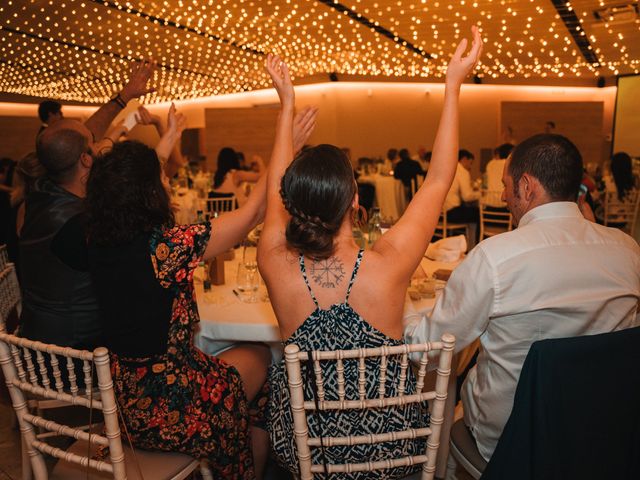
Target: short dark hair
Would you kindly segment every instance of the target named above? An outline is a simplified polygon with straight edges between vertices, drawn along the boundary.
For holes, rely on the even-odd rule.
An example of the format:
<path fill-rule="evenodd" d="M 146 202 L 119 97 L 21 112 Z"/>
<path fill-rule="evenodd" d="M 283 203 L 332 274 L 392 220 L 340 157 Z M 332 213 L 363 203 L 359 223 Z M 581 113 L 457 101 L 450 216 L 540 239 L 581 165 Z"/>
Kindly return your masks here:
<path fill-rule="evenodd" d="M 38 111 L 38 115 L 40 119 L 43 123 L 47 123 L 50 114 L 58 114 L 61 110 L 62 106 L 59 102 L 51 100 L 45 100 L 39 104 Z"/>
<path fill-rule="evenodd" d="M 401 160 L 410 160 L 411 158 L 409 152 L 410 151 L 406 148 L 402 148 L 399 152 L 399 156 Z"/>
<path fill-rule="evenodd" d="M 612 156 L 611 163 L 611 171 L 616 186 L 618 198 L 622 201 L 626 195 L 634 186 L 634 181 L 632 169 L 632 159 L 626 152 L 617 152 Z"/>
<path fill-rule="evenodd" d="M 398 154 L 398 150 L 394 148 L 392 148 L 388 150 L 387 155 L 387 159 L 392 160 L 394 160 Z"/>
<path fill-rule="evenodd" d="M 39 161 L 44 167 L 48 176 L 56 183 L 61 183 L 70 179 L 75 171 L 81 155 L 84 153 L 90 152 L 87 138 L 77 130 L 65 128 L 53 132 L 46 128 L 38 137 L 36 143 L 36 151 Z"/>
<path fill-rule="evenodd" d="M 463 158 L 468 158 L 472 160 L 475 158 L 473 154 L 469 151 L 465 149 L 460 149 L 458 153 L 458 161 L 459 161 Z"/>
<path fill-rule="evenodd" d="M 516 196 L 518 192 L 518 184 L 523 175 L 527 173 L 536 178 L 541 184 L 551 199 L 555 201 L 576 201 L 583 174 L 583 164 L 581 155 L 576 146 L 564 136 L 553 134 L 539 134 L 526 139 L 513 149 L 509 165 L 508 172 L 512 177 Z"/>
<path fill-rule="evenodd" d="M 494 149 L 494 155 L 498 157 L 500 159 L 505 159 L 509 157 L 514 148 L 514 145 L 510 143 L 506 143 L 499 146 Z"/>
<path fill-rule="evenodd" d="M 281 181 L 280 193 L 285 207 L 291 216 L 286 228 L 286 237 L 289 247 L 315 260 L 328 259 L 334 252 L 334 238 L 350 208 L 357 189 L 353 171 L 350 161 L 341 149 L 332 145 L 322 144 L 300 152 L 287 169 Z"/>
<path fill-rule="evenodd" d="M 89 242 L 99 246 L 115 246 L 128 244 L 141 234 L 150 232 L 157 227 L 174 225 L 174 215 L 171 209 L 169 195 L 165 189 L 161 177 L 161 166 L 155 151 L 140 142 L 134 141 L 117 142 L 111 150 L 95 159 L 88 178 L 86 202 L 89 219 L 88 226 Z"/>

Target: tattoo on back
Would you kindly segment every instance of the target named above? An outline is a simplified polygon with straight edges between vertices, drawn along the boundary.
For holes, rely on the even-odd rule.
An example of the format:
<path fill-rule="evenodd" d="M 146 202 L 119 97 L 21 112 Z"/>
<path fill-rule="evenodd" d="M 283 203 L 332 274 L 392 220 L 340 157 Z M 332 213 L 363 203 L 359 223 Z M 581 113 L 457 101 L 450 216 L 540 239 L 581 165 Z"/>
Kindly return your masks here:
<path fill-rule="evenodd" d="M 334 288 L 341 283 L 345 275 L 343 263 L 337 257 L 331 257 L 331 258 L 315 262 L 312 262 L 310 274 L 315 283 L 324 288 Z"/>

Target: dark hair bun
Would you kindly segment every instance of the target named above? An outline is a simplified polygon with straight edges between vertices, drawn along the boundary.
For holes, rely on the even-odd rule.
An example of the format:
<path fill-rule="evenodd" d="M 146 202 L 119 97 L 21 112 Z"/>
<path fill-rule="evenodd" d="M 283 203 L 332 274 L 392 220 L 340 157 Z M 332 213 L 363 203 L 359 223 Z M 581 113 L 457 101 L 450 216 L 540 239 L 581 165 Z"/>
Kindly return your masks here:
<path fill-rule="evenodd" d="M 314 260 L 326 259 L 334 253 L 333 240 L 350 208 L 356 192 L 356 184 L 350 162 L 342 150 L 332 145 L 320 145 L 302 151 L 285 172 L 281 182 L 281 196 L 286 210 L 292 215 L 286 229 L 286 237 L 289 247 Z"/>

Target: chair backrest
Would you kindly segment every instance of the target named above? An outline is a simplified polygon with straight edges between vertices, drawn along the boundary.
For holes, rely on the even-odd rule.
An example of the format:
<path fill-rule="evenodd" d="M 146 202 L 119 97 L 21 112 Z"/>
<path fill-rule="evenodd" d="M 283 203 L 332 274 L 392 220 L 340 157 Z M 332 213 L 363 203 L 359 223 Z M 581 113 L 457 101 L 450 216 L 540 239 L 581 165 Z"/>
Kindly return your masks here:
<path fill-rule="evenodd" d="M 8 254 L 7 245 L 3 244 L 4 245 L 0 245 L 0 271 L 2 271 L 9 262 Z"/>
<path fill-rule="evenodd" d="M 236 199 L 235 195 L 232 195 L 224 197 L 207 198 L 207 210 L 211 215 L 218 214 L 231 211 L 236 208 Z"/>
<path fill-rule="evenodd" d="M 14 264 L 8 262 L 0 272 L 0 327 L 5 326 L 11 312 L 15 309 L 18 316 L 20 316 L 21 310 L 21 295 Z"/>
<path fill-rule="evenodd" d="M 123 450 L 117 414 L 117 407 L 110 370 L 108 351 L 102 347 L 90 352 L 33 341 L 8 334 L 0 329 L 0 362 L 18 420 L 24 443 L 36 480 L 48 479 L 43 453 L 102 472 L 110 472 L 115 480 L 122 480 L 126 478 Z M 32 414 L 27 407 L 26 394 L 48 399 L 54 399 L 64 403 L 101 411 L 104 417 L 105 435 L 88 432 Z M 86 456 L 67 452 L 46 442 L 44 436 L 36 437 L 34 427 L 59 435 L 86 441 L 90 444 L 109 447 L 109 462 L 89 458 L 89 447 Z M 99 395 L 94 394 L 93 386 L 94 370 L 97 376 Z M 78 388 L 77 376 L 84 379 L 84 388 Z M 70 388 L 64 388 L 66 382 Z"/>
<path fill-rule="evenodd" d="M 640 403 L 640 380 L 636 368 L 640 361 L 640 326 L 609 333 L 537 341 L 532 344 L 522 368 L 515 393 L 512 411 L 482 478 L 487 480 L 569 478 L 575 479 L 632 478 L 640 467 L 638 444 L 640 433 L 637 410 Z M 596 438 L 607 439 L 600 442 Z"/>
<path fill-rule="evenodd" d="M 479 203 L 480 217 L 480 241 L 489 236 L 512 230 L 513 226 L 511 213 L 507 211 L 492 210 L 498 205 L 502 205 L 506 210 L 506 203 L 502 202 L 501 198 L 502 192 L 483 190 Z"/>
<path fill-rule="evenodd" d="M 419 437 L 428 437 L 425 454 L 420 455 L 380 460 L 372 459 L 364 463 L 336 464 L 327 465 L 327 473 L 337 473 L 378 470 L 418 464 L 423 464 L 421 480 L 433 479 L 446 397 L 455 337 L 445 333 L 440 342 L 364 349 L 301 352 L 296 344 L 290 344 L 284 349 L 296 446 L 302 480 L 311 480 L 314 473 L 324 473 L 325 465 L 312 464 L 310 447 L 345 445 L 372 444 Z M 307 411 L 323 410 L 378 409 L 419 402 L 433 400 L 430 427 L 394 432 L 355 436 L 336 436 L 310 437 L 307 420 Z M 366 359 L 379 358 L 380 371 L 376 398 L 366 398 Z M 301 366 L 301 361 L 312 360 L 317 392 L 317 401 L 305 399 Z M 435 391 L 422 392 L 427 368 L 429 352 L 440 351 Z M 358 398 L 346 398 L 344 370 L 346 361 L 357 362 L 358 379 L 353 391 L 358 392 Z M 415 393 L 405 395 L 407 372 L 410 367 L 409 355 L 416 352 L 421 353 Z M 320 362 L 336 362 L 337 392 L 329 392 L 323 377 Z M 397 378 L 387 379 L 387 368 L 389 357 L 400 357 L 400 373 Z M 397 396 L 385 396 L 389 380 L 397 382 Z M 324 400 L 328 397 L 339 400 Z"/>
<path fill-rule="evenodd" d="M 633 189 L 626 194 L 623 200 L 619 199 L 617 193 L 613 192 L 606 192 L 605 196 L 604 215 L 604 226 L 624 224 L 621 228 L 631 234 L 635 231 L 635 224 L 637 220 L 638 212 L 640 204 L 640 189 Z"/>

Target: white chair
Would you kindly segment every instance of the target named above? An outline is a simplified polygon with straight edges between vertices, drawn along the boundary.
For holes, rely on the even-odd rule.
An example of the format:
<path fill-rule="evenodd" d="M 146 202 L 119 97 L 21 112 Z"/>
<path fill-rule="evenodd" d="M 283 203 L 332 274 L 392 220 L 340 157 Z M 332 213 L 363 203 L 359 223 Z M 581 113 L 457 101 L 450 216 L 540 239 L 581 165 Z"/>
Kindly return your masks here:
<path fill-rule="evenodd" d="M 21 295 L 14 264 L 12 263 L 6 263 L 0 272 L 0 327 L 4 327 L 10 314 L 15 310 L 19 317 L 21 313 Z"/>
<path fill-rule="evenodd" d="M 3 244 L 4 245 L 0 245 L 0 271 L 4 270 L 4 269 L 9 262 L 8 254 L 7 245 Z"/>
<path fill-rule="evenodd" d="M 623 200 L 619 199 L 617 193 L 613 192 L 606 192 L 604 204 L 604 213 L 603 222 L 605 226 L 617 226 L 631 235 L 635 232 L 635 228 L 640 204 L 640 189 L 633 189 L 627 193 Z"/>
<path fill-rule="evenodd" d="M 428 437 L 425 454 L 421 455 L 381 460 L 372 459 L 363 463 L 326 465 L 327 474 L 378 470 L 417 464 L 422 464 L 421 480 L 434 479 L 436 459 L 447 391 L 447 386 L 455 340 L 454 335 L 444 334 L 440 342 L 365 349 L 301 352 L 296 344 L 290 344 L 285 349 L 285 358 L 298 459 L 301 480 L 311 480 L 315 474 L 323 474 L 325 465 L 312 464 L 311 447 L 365 444 L 371 444 L 418 437 Z M 422 402 L 433 399 L 430 427 L 359 436 L 337 436 L 309 437 L 306 411 L 319 410 L 377 409 L 412 403 Z M 380 357 L 379 397 L 366 399 L 366 375 L 365 358 Z M 320 361 L 336 361 L 338 400 L 325 400 L 325 395 L 331 395 L 325 388 Z M 358 361 L 358 399 L 352 399 L 345 396 L 344 360 Z M 301 361 L 312 360 L 317 390 L 317 401 L 304 399 Z M 387 381 L 387 362 L 389 356 L 401 356 L 401 373 L 393 381 L 397 382 L 398 396 L 385 396 L 385 385 Z M 422 392 L 427 369 L 428 352 L 440 351 L 435 391 Z M 407 371 L 411 367 L 408 357 L 412 352 L 421 352 L 415 394 L 404 394 Z"/>
<path fill-rule="evenodd" d="M 225 212 L 233 211 L 236 207 L 236 195 L 228 195 L 230 196 L 207 198 L 207 210 L 212 217 L 217 216 Z"/>
<path fill-rule="evenodd" d="M 502 202 L 501 198 L 502 192 L 483 190 L 479 203 L 480 215 L 480 224 L 479 241 L 491 236 L 509 231 L 513 229 L 511 213 L 506 210 L 506 203 Z M 504 208 L 505 211 L 491 210 L 492 207 Z"/>
<path fill-rule="evenodd" d="M 109 363 L 108 351 L 102 347 L 90 352 L 36 342 L 0 331 L 0 361 L 20 427 L 23 442 L 36 480 L 57 479 L 65 480 L 86 479 L 92 469 L 91 478 L 108 478 L 117 480 L 152 479 L 182 480 L 199 467 L 199 462 L 190 456 L 176 453 L 146 452 L 123 447 L 118 419 L 118 407 L 115 397 Z M 66 404 L 87 407 L 90 420 L 94 410 L 101 412 L 104 418 L 104 434 L 94 429 L 88 432 L 76 427 L 65 425 L 30 413 L 25 393 L 49 399 L 55 399 Z M 47 443 L 46 438 L 36 436 L 34 426 L 60 436 L 66 436 L 77 440 L 67 451 Z M 48 454 L 60 460 L 49 477 L 43 455 Z M 108 461 L 92 458 L 98 447 L 109 447 Z M 94 370 L 97 375 L 99 396 L 94 394 L 93 386 Z M 84 379 L 85 388 L 78 388 L 77 375 Z M 63 382 L 63 370 L 70 388 L 65 390 Z M 74 360 L 82 363 L 81 372 L 77 369 Z M 46 363 L 50 365 L 49 373 Z"/>

